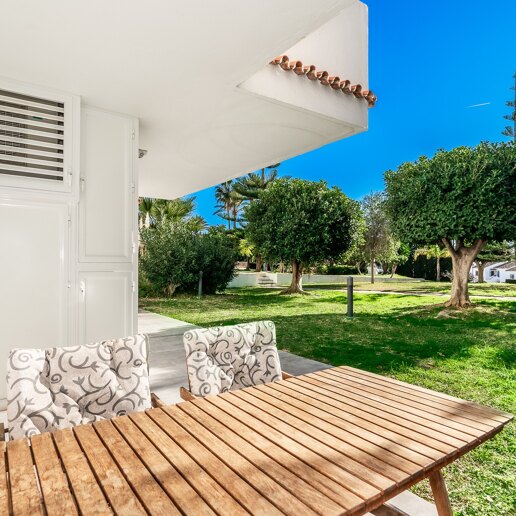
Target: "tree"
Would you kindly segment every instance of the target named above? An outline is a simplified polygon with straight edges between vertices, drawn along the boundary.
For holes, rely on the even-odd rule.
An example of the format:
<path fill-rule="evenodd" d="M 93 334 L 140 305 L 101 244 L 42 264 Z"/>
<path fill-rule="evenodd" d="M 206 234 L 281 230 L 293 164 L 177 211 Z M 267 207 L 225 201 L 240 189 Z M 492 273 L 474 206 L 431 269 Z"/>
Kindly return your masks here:
<path fill-rule="evenodd" d="M 175 223 L 189 221 L 192 227 L 200 231 L 204 229 L 206 225 L 205 219 L 198 215 L 193 215 L 195 208 L 195 197 L 172 199 L 174 200 L 158 199 L 145 197 L 139 199 L 139 223 L 140 229 L 153 227 L 157 224 L 165 221 Z"/>
<path fill-rule="evenodd" d="M 249 264 L 250 258 L 254 256 L 255 252 L 255 249 L 253 245 L 249 240 L 245 238 L 241 238 L 238 242 L 238 251 L 240 256 L 245 258 L 247 264 L 245 269 L 249 269 Z"/>
<path fill-rule="evenodd" d="M 394 236 L 390 235 L 389 241 L 386 249 L 380 257 L 385 275 L 390 271 L 390 277 L 393 278 L 399 265 L 405 263 L 408 259 L 410 255 L 410 247 L 396 239 Z"/>
<path fill-rule="evenodd" d="M 515 143 L 516 141 L 516 71 L 513 76 L 514 84 L 511 88 L 514 92 L 514 98 L 506 102 L 506 106 L 512 110 L 509 114 L 504 115 L 504 119 L 508 120 L 512 122 L 512 126 L 506 126 L 502 134 L 512 138 Z"/>
<path fill-rule="evenodd" d="M 292 283 L 283 293 L 287 294 L 302 293 L 302 278 L 303 268 L 328 259 L 336 259 L 352 246 L 359 226 L 360 215 L 358 203 L 349 199 L 341 190 L 335 187 L 329 188 L 324 181 L 315 182 L 298 179 L 283 178 L 275 181 L 253 202 L 246 209 L 245 215 L 248 221 L 247 236 L 263 254 L 266 258 L 277 262 L 281 260 L 290 262 L 292 266 Z"/>
<path fill-rule="evenodd" d="M 253 172 L 236 180 L 233 187 L 235 191 L 245 199 L 250 201 L 259 197 L 260 193 L 268 187 L 273 181 L 277 179 L 278 173 L 277 169 L 280 165 L 279 163 L 261 169 L 260 173 Z"/>
<path fill-rule="evenodd" d="M 139 225 L 140 229 L 146 227 L 150 227 L 153 222 L 152 217 L 153 212 L 154 208 L 155 199 L 147 197 L 139 198 L 138 207 L 139 208 L 138 215 Z"/>
<path fill-rule="evenodd" d="M 385 208 L 385 195 L 382 193 L 372 193 L 364 197 L 361 203 L 362 211 L 365 223 L 364 242 L 364 253 L 370 265 L 371 271 L 371 283 L 374 283 L 374 273 L 377 259 L 381 258 L 382 255 L 387 253 L 390 244 L 391 236 L 388 217 Z"/>
<path fill-rule="evenodd" d="M 436 281 L 439 282 L 441 278 L 440 266 L 440 262 L 442 258 L 450 257 L 450 252 L 445 248 L 440 247 L 440 246 L 436 244 L 434 245 L 418 248 L 414 252 L 414 261 L 421 256 L 423 256 L 428 259 L 436 259 Z"/>
<path fill-rule="evenodd" d="M 169 297 L 176 292 L 184 292 L 193 293 L 197 291 L 200 272 L 202 271 L 203 291 L 209 294 L 223 290 L 227 285 L 234 275 L 234 267 L 237 257 L 237 250 L 233 239 L 229 236 L 217 231 L 202 234 L 191 230 L 186 221 L 175 223 L 165 220 L 159 222 L 153 227 L 143 229 L 141 233 L 143 244 L 143 250 L 140 260 L 140 271 L 156 290 Z"/>
<path fill-rule="evenodd" d="M 512 256 L 512 245 L 506 242 L 494 242 L 485 245 L 483 249 L 479 252 L 474 261 L 477 266 L 478 272 L 478 283 L 484 283 L 484 270 L 487 264 L 491 262 L 501 262 L 510 260 Z"/>
<path fill-rule="evenodd" d="M 277 179 L 278 173 L 277 169 L 280 164 L 278 163 L 268 167 L 262 168 L 260 173 L 253 172 L 236 180 L 233 188 L 246 202 L 251 202 L 259 197 L 260 193 L 264 191 L 273 181 Z M 256 273 L 262 270 L 262 258 L 261 253 L 258 253 L 256 257 Z"/>
<path fill-rule="evenodd" d="M 472 263 L 488 241 L 513 240 L 516 230 L 516 145 L 509 143 L 492 144 L 483 142 L 475 148 L 459 147 L 450 151 L 439 150 L 432 159 L 424 157 L 415 162 L 404 163 L 395 171 L 386 172 L 385 177 L 387 192 L 387 209 L 396 234 L 403 240 L 425 245 L 442 243 L 451 255 L 453 271 L 452 291 L 447 306 L 466 307 L 470 305 L 468 290 L 468 277 Z"/>
<path fill-rule="evenodd" d="M 237 222 L 241 222 L 239 216 L 244 206 L 244 199 L 239 193 L 235 191 L 233 179 L 228 181 L 224 182 L 217 186 L 215 192 L 215 196 L 217 201 L 215 214 L 227 221 L 228 225 L 228 229 L 231 229 L 231 222 L 233 222 L 233 229 L 237 229 Z"/>

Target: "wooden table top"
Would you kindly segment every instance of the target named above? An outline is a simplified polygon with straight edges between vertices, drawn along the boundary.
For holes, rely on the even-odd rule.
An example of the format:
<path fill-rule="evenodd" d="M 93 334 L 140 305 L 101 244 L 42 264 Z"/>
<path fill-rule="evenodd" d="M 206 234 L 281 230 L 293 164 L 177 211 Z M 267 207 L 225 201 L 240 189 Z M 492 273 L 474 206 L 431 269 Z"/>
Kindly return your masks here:
<path fill-rule="evenodd" d="M 499 432 L 512 416 L 499 411 L 374 374 L 347 367 L 339 367 L 273 383 L 77 427 L 1 444 L 0 465 L 0 514 L 112 514 L 278 514 L 364 514 L 457 458 Z"/>

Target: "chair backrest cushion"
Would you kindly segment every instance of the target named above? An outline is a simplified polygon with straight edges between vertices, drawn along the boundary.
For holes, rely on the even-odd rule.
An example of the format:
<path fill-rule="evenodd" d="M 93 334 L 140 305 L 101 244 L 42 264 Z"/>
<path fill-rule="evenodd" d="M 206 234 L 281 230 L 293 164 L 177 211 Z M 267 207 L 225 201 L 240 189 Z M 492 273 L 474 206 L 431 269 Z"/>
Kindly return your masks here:
<path fill-rule="evenodd" d="M 254 385 L 281 380 L 282 373 L 276 343 L 275 324 L 271 321 L 260 321 L 238 325 L 189 330 L 184 335 L 184 341 L 190 389 L 195 396 L 205 396 L 211 394 L 216 394 Z"/>
<path fill-rule="evenodd" d="M 45 349 L 15 349 L 10 352 L 7 366 L 8 415 L 10 439 L 16 439 L 44 432 L 92 422 L 150 408 L 151 404 L 148 371 L 148 337 L 143 334 L 129 337 L 80 346 Z"/>

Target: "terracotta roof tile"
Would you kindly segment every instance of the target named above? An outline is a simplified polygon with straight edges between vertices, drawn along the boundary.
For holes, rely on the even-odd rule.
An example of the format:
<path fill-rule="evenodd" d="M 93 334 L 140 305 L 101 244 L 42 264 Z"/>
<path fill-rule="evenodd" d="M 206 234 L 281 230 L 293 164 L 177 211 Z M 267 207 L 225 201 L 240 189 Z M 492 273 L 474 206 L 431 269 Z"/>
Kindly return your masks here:
<path fill-rule="evenodd" d="M 286 54 L 275 58 L 270 64 L 275 65 L 279 65 L 284 71 L 291 71 L 298 75 L 304 75 L 310 80 L 318 80 L 323 86 L 329 86 L 333 89 L 342 91 L 344 94 L 353 95 L 357 98 L 366 100 L 369 107 L 373 107 L 377 99 L 376 95 L 370 90 L 364 90 L 361 84 L 352 85 L 350 80 L 342 80 L 337 76 L 329 76 L 328 71 L 317 71 L 315 65 L 303 65 L 302 61 L 296 60 L 290 60 Z"/>

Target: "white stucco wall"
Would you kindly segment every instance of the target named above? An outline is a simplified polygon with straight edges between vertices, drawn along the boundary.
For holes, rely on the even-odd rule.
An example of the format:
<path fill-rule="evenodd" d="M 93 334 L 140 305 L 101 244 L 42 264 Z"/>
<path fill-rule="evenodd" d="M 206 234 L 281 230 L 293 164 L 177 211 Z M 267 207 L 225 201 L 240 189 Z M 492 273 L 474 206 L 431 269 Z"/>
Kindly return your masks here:
<path fill-rule="evenodd" d="M 276 285 L 280 286 L 289 285 L 291 281 L 291 273 L 251 273 L 247 272 L 245 273 L 238 273 L 228 286 L 228 288 L 236 288 L 258 286 L 258 276 L 266 276 L 272 280 Z M 334 275 L 304 274 L 302 281 L 303 285 L 320 284 L 345 284 L 349 275 Z M 387 276 L 375 276 L 375 281 L 380 282 L 389 282 L 406 281 L 406 278 L 391 278 Z M 370 281 L 370 276 L 366 275 L 353 275 L 354 283 L 364 283 Z M 411 279 L 411 281 L 421 281 L 417 279 Z"/>

